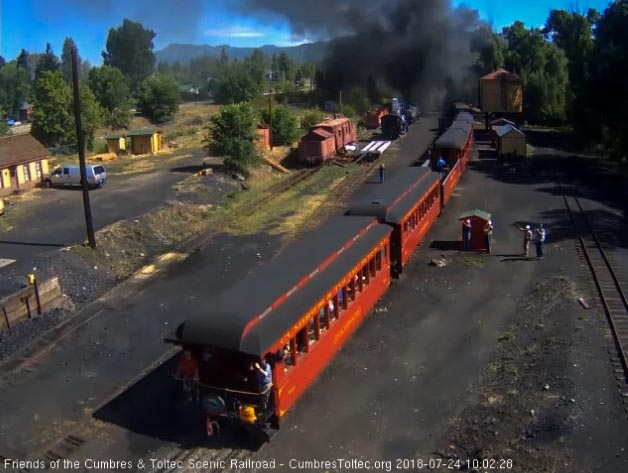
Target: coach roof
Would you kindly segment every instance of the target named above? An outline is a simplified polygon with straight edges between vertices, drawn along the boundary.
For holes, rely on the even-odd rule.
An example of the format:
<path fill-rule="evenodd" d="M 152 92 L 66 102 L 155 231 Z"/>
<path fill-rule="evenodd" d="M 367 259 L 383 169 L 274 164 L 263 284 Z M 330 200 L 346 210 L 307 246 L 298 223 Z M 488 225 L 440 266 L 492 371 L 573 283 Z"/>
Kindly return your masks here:
<path fill-rule="evenodd" d="M 352 204 L 347 214 L 357 216 L 374 216 L 382 222 L 393 223 L 399 223 L 406 214 L 439 179 L 439 175 L 424 167 L 411 167 L 395 175 L 380 185 L 372 185 L 366 188 L 365 192 Z"/>
<path fill-rule="evenodd" d="M 241 283 L 218 298 L 207 311 L 199 313 L 198 307 L 186 321 L 178 327 L 176 337 L 180 343 L 206 345 L 261 356 L 323 297 L 380 241 L 388 236 L 393 229 L 385 225 L 381 225 L 371 218 L 344 218 L 340 219 L 343 223 L 333 229 L 328 225 L 312 234 L 305 240 L 296 244 Z M 297 282 L 301 272 L 292 270 L 291 265 L 301 266 L 304 271 L 306 267 L 298 261 L 285 258 L 288 253 L 294 254 L 294 250 L 298 250 L 302 258 L 318 262 L 320 269 L 272 311 L 264 310 L 279 296 L 289 291 Z M 321 266 L 327 256 L 305 244 L 307 239 L 310 245 L 317 240 L 322 246 L 329 247 L 325 242 L 334 241 L 337 252 L 344 246 L 346 233 L 357 235 L 361 229 L 365 231 L 326 266 Z M 291 279 L 281 272 L 292 273 Z M 346 229 L 337 229 L 343 225 Z M 313 267 L 306 270 L 311 272 Z"/>

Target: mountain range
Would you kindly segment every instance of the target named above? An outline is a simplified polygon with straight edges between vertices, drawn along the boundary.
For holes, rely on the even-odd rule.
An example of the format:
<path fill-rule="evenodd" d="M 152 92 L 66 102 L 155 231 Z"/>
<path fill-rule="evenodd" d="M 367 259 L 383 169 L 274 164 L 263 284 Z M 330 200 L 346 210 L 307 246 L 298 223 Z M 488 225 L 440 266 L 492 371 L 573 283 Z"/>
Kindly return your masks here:
<path fill-rule="evenodd" d="M 260 49 L 266 54 L 270 56 L 274 54 L 278 55 L 285 51 L 288 57 L 297 63 L 305 63 L 320 62 L 325 57 L 327 42 L 317 42 L 315 43 L 309 43 L 296 46 L 282 47 L 271 45 L 265 45 L 258 48 L 246 47 L 234 47 L 227 45 L 220 45 L 216 46 L 204 45 L 182 44 L 173 43 L 161 50 L 154 52 L 158 62 L 167 63 L 173 63 L 178 62 L 183 65 L 187 64 L 193 59 L 207 56 L 219 58 L 224 47 L 230 59 L 242 59 L 247 56 L 251 55 L 254 49 Z"/>

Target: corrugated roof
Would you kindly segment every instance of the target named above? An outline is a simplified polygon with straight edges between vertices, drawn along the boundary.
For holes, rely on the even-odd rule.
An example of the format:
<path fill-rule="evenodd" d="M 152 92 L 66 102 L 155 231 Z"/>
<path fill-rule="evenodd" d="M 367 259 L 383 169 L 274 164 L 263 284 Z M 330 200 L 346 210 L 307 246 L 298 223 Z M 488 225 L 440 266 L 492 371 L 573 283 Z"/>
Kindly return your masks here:
<path fill-rule="evenodd" d="M 510 72 L 502 68 L 497 70 L 486 75 L 480 78 L 481 80 L 485 80 L 504 79 L 516 81 L 522 81 L 517 75 Z"/>
<path fill-rule="evenodd" d="M 403 175 L 390 179 L 379 185 L 373 185 L 374 190 L 369 190 L 364 197 L 353 204 L 347 214 L 357 216 L 374 216 L 382 222 L 396 224 L 400 222 L 403 218 L 427 191 L 440 180 L 440 175 L 425 167 L 413 167 L 406 171 L 411 171 L 411 175 Z M 381 187 L 381 194 L 375 191 Z M 389 189 L 384 188 L 389 184 Z"/>
<path fill-rule="evenodd" d="M 312 135 L 316 135 L 323 138 L 323 139 L 327 139 L 333 137 L 333 133 L 321 128 L 313 128 L 303 139 L 304 141 L 308 141 L 308 136 Z"/>
<path fill-rule="evenodd" d="M 338 118 L 336 119 L 330 119 L 320 123 L 319 123 L 313 126 L 316 127 L 324 127 L 322 126 L 328 127 L 332 127 L 336 126 L 341 125 L 347 122 L 351 122 L 349 118 Z"/>
<path fill-rule="evenodd" d="M 6 167 L 38 160 L 49 156 L 49 150 L 41 143 L 30 134 L 20 134 L 9 136 L 4 138 L 0 138 L 0 167 Z"/>
<path fill-rule="evenodd" d="M 488 222 L 491 218 L 491 214 L 487 212 L 483 211 L 479 209 L 474 209 L 472 210 L 466 211 L 461 214 L 458 220 L 462 220 L 474 216 L 482 219 Z"/>
<path fill-rule="evenodd" d="M 500 137 L 508 134 L 512 132 L 514 132 L 522 136 L 526 135 L 514 126 L 510 124 L 506 125 L 498 126 L 494 126 L 493 129 L 497 134 Z"/>
<path fill-rule="evenodd" d="M 280 255 L 265 264 L 249 277 L 217 297 L 202 301 L 196 300 L 187 307 L 181 307 L 182 313 L 194 314 L 180 328 L 178 336 L 182 342 L 209 345 L 231 350 L 260 354 L 267 348 L 266 341 L 274 342 L 294 323 L 277 313 L 286 303 L 291 302 L 294 312 L 290 317 L 297 317 L 306 313 L 316 301 L 311 302 L 311 297 L 302 297 L 302 291 L 312 283 L 313 279 L 323 273 L 323 278 L 330 288 L 343 276 L 342 272 L 353 259 L 345 260 L 343 264 L 335 264 L 336 260 L 346 254 L 352 254 L 357 261 L 364 255 L 365 236 L 372 235 L 373 228 L 380 226 L 374 218 L 366 217 L 351 219 L 337 216 L 314 232 L 285 249 Z M 266 319 L 275 319 L 269 328 Z M 390 232 L 390 227 L 385 227 L 386 231 Z M 353 247 L 359 243 L 357 250 Z"/>
<path fill-rule="evenodd" d="M 155 133 L 162 133 L 162 131 L 158 129 L 140 129 L 136 130 L 131 130 L 125 135 L 130 136 L 149 136 L 154 134 Z"/>
<path fill-rule="evenodd" d="M 470 132 L 460 128 L 450 127 L 435 143 L 435 148 L 442 149 L 458 149 L 458 150 L 463 148 L 468 138 Z"/>

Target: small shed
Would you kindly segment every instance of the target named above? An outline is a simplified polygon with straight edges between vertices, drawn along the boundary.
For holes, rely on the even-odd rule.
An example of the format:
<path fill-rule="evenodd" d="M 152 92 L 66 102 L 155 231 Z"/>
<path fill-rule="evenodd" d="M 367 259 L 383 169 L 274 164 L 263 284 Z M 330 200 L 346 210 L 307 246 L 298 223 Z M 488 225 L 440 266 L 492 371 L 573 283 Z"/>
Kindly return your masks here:
<path fill-rule="evenodd" d="M 492 120 L 490 123 L 491 127 L 501 126 L 508 125 L 516 126 L 517 125 L 513 122 L 505 118 L 499 118 Z"/>
<path fill-rule="evenodd" d="M 131 153 L 136 155 L 154 153 L 162 149 L 162 131 L 158 129 L 141 129 L 139 130 L 133 130 L 128 132 L 127 135 L 131 140 Z"/>
<path fill-rule="evenodd" d="M 111 154 L 120 154 L 127 150 L 126 143 L 126 138 L 124 134 L 120 133 L 113 133 L 105 137 L 107 149 L 107 152 Z"/>
<path fill-rule="evenodd" d="M 33 105 L 29 103 L 25 102 L 20 103 L 19 114 L 20 119 L 22 122 L 30 120 L 33 110 Z"/>
<path fill-rule="evenodd" d="M 524 133 L 512 125 L 506 125 L 493 127 L 498 153 L 506 155 L 507 154 L 519 156 L 526 156 L 526 137 Z"/>
<path fill-rule="evenodd" d="M 268 126 L 259 126 L 256 131 L 258 140 L 257 141 L 257 145 L 260 149 L 265 150 L 270 148 L 270 130 Z"/>
<path fill-rule="evenodd" d="M 485 238 L 484 227 L 486 226 L 487 222 L 491 220 L 491 214 L 487 212 L 478 209 L 474 209 L 462 213 L 459 218 L 459 222 L 468 219 L 471 221 L 471 250 L 476 251 L 488 251 L 486 237 Z"/>

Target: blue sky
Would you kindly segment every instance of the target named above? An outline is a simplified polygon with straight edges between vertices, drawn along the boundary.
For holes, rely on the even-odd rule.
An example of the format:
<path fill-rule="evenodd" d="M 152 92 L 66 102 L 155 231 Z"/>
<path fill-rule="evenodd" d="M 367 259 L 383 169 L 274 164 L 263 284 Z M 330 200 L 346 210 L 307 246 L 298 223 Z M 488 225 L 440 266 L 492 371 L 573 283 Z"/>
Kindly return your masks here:
<path fill-rule="evenodd" d="M 288 45 L 297 43 L 303 39 L 293 37 L 286 22 L 278 21 L 273 24 L 264 23 L 254 18 L 238 16 L 228 11 L 224 1 L 184 0 L 175 0 L 166 3 L 177 9 L 176 14 L 145 7 L 155 3 L 148 0 L 0 0 L 0 54 L 8 60 L 15 58 L 22 47 L 31 52 L 43 52 L 46 42 L 50 42 L 55 52 L 60 55 L 64 38 L 72 36 L 78 45 L 81 56 L 96 64 L 102 63 L 101 53 L 105 46 L 108 29 L 121 24 L 123 18 L 127 17 L 140 22 L 156 31 L 155 49 L 160 49 L 172 42 L 181 42 L 197 44 L 229 44 L 233 46 L 260 46 L 266 44 Z M 603 11 L 609 2 L 604 0 L 527 0 L 523 2 L 487 0 L 454 0 L 455 5 L 462 3 L 478 10 L 482 19 L 488 21 L 498 30 L 518 19 L 524 21 L 529 26 L 542 26 L 550 10 L 560 8 L 584 11 L 590 7 Z M 90 10 L 77 6 L 90 4 Z M 172 18 L 179 18 L 180 22 L 173 22 Z M 198 6 L 188 8 L 192 2 Z"/>

